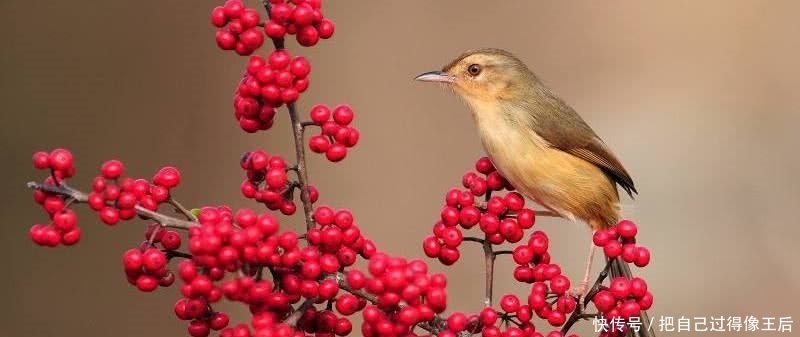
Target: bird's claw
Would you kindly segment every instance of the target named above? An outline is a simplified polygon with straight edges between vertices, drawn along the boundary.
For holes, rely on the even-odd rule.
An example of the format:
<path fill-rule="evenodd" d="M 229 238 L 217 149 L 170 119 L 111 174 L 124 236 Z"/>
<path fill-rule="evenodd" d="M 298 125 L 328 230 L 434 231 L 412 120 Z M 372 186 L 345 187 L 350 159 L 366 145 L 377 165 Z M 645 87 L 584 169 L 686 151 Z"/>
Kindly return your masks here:
<path fill-rule="evenodd" d="M 583 281 L 578 284 L 580 285 L 569 290 L 568 294 L 573 297 L 577 298 L 577 303 L 580 311 L 583 312 L 585 308 L 584 307 L 584 299 L 588 292 L 589 288 L 588 281 Z"/>

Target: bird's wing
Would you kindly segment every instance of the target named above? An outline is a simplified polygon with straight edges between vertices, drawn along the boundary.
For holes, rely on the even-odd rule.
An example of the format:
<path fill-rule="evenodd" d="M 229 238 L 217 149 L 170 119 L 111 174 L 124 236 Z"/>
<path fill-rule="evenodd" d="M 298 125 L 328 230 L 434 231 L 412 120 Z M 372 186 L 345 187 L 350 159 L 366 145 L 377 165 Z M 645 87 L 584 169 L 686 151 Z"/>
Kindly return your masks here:
<path fill-rule="evenodd" d="M 599 167 L 627 192 L 632 199 L 634 193 L 638 193 L 630 176 L 621 163 L 606 145 L 574 110 L 558 98 L 553 95 L 545 102 L 540 101 L 533 104 L 528 104 L 527 109 L 538 109 L 539 113 L 531 114 L 531 118 L 535 118 L 531 125 L 535 132 L 553 147 L 587 161 Z"/>

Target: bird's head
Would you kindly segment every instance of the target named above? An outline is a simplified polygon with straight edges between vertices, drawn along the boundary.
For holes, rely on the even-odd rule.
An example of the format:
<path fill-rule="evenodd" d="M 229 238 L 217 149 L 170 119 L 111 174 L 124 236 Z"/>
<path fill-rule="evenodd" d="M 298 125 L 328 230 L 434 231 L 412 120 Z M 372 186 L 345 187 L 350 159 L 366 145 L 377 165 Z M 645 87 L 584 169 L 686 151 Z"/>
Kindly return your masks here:
<path fill-rule="evenodd" d="M 496 49 L 479 49 L 464 53 L 438 71 L 430 71 L 417 76 L 415 80 L 421 81 L 442 83 L 450 87 L 465 100 L 472 104 L 481 104 L 497 102 L 503 100 L 514 100 L 523 96 L 531 89 L 536 82 L 536 78 L 523 62 L 507 51 Z"/>

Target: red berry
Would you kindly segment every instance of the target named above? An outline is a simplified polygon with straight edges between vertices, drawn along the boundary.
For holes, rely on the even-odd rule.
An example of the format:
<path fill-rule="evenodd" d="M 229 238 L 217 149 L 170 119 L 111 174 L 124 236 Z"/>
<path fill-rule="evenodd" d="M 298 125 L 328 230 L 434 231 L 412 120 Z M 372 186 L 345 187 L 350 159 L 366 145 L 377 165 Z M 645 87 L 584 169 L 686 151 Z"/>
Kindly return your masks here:
<path fill-rule="evenodd" d="M 284 37 L 286 33 L 285 27 L 281 24 L 273 20 L 270 20 L 265 23 L 264 30 L 265 34 L 269 37 L 273 39 L 279 39 Z"/>
<path fill-rule="evenodd" d="M 317 30 L 320 38 L 324 39 L 328 39 L 329 38 L 333 35 L 335 28 L 335 26 L 333 22 L 329 20 L 325 19 L 323 19 L 317 26 Z"/>
<path fill-rule="evenodd" d="M 637 226 L 631 221 L 627 220 L 623 220 L 616 225 L 616 230 L 620 237 L 624 239 L 630 239 L 635 237 L 638 231 Z"/>
<path fill-rule="evenodd" d="M 50 162 L 49 155 L 47 152 L 39 151 L 34 154 L 32 158 L 34 167 L 37 169 L 46 169 L 50 167 Z"/>
<path fill-rule="evenodd" d="M 553 326 L 555 327 L 560 326 L 564 324 L 566 320 L 566 316 L 565 314 L 558 311 L 552 311 L 547 319 L 548 323 Z"/>
<path fill-rule="evenodd" d="M 188 329 L 189 335 L 193 337 L 205 337 L 210 334 L 210 330 L 209 323 L 202 321 L 198 320 L 194 320 L 189 323 Z"/>
<path fill-rule="evenodd" d="M 631 263 L 636 259 L 636 256 L 637 248 L 635 244 L 623 244 L 622 247 L 622 252 L 621 256 L 624 262 Z"/>
<path fill-rule="evenodd" d="M 264 41 L 264 36 L 262 32 L 258 29 L 254 28 L 249 28 L 241 33 L 239 36 L 239 41 L 246 46 L 249 51 L 251 51 L 261 47 Z M 248 52 L 243 54 L 249 54 Z"/>
<path fill-rule="evenodd" d="M 639 304 L 641 310 L 649 310 L 653 303 L 653 295 L 649 292 L 646 293 L 646 294 L 639 299 L 637 303 Z"/>
<path fill-rule="evenodd" d="M 570 282 L 568 278 L 563 275 L 558 275 L 550 279 L 550 284 L 551 290 L 555 293 L 560 295 L 565 293 L 570 288 Z"/>
<path fill-rule="evenodd" d="M 291 60 L 289 53 L 284 49 L 280 49 L 274 51 L 270 53 L 268 60 L 269 64 L 273 69 L 278 70 L 283 70 L 287 68 Z"/>
<path fill-rule="evenodd" d="M 320 135 L 314 135 L 309 138 L 309 146 L 310 150 L 316 153 L 324 153 L 330 148 L 331 144 L 327 137 Z"/>
<path fill-rule="evenodd" d="M 169 189 L 177 186 L 180 182 L 180 174 L 179 170 L 173 167 L 166 166 L 160 169 L 156 174 L 153 179 L 154 184 L 162 186 Z"/>
<path fill-rule="evenodd" d="M 428 257 L 432 258 L 436 258 L 439 254 L 441 250 L 441 245 L 436 237 L 432 235 L 427 237 L 423 241 L 423 248 L 424 252 Z"/>
<path fill-rule="evenodd" d="M 228 326 L 230 320 L 228 315 L 222 312 L 216 312 L 218 313 L 214 313 L 209 321 L 209 325 L 211 329 L 216 330 L 220 330 Z"/>
<path fill-rule="evenodd" d="M 171 250 L 175 250 L 179 248 L 181 244 L 181 238 L 179 234 L 175 231 L 171 230 L 166 230 L 161 239 L 161 243 L 164 249 Z"/>
<path fill-rule="evenodd" d="M 488 175 L 490 173 L 495 171 L 494 165 L 488 157 L 480 157 L 476 162 L 475 167 L 478 172 L 482 174 Z"/>
<path fill-rule="evenodd" d="M 159 250 L 154 248 L 150 248 L 145 251 L 142 256 L 143 260 L 143 266 L 147 271 L 154 272 L 166 266 L 167 260 L 165 254 Z"/>
<path fill-rule="evenodd" d="M 501 308 L 508 313 L 513 313 L 517 311 L 520 307 L 520 302 L 516 295 L 511 294 L 507 294 L 501 297 L 500 304 Z"/>
<path fill-rule="evenodd" d="M 68 232 L 72 230 L 76 227 L 77 220 L 77 216 L 75 212 L 68 208 L 60 211 L 53 216 L 53 226 L 57 229 L 62 232 Z"/>
<path fill-rule="evenodd" d="M 622 277 L 619 277 L 612 279 L 609 285 L 609 289 L 612 293 L 618 299 L 622 299 L 628 296 L 630 291 L 630 287 L 629 282 L 626 278 Z"/>
<path fill-rule="evenodd" d="M 110 206 L 106 206 L 101 209 L 100 213 L 100 218 L 105 224 L 110 225 L 115 225 L 120 219 L 120 215 L 118 210 Z"/>
<path fill-rule="evenodd" d="M 274 4 L 272 8 L 270 17 L 274 20 L 279 23 L 283 23 L 287 21 L 291 18 L 292 14 L 292 8 L 288 4 L 282 3 L 277 3 L 279 4 Z"/>
<path fill-rule="evenodd" d="M 354 113 L 349 105 L 338 105 L 333 111 L 333 120 L 338 124 L 342 126 L 348 125 L 353 121 L 354 117 Z"/>
<path fill-rule="evenodd" d="M 615 239 L 606 244 L 604 247 L 604 253 L 607 257 L 611 258 L 615 258 L 621 255 L 623 250 L 622 247 L 621 243 Z"/>
<path fill-rule="evenodd" d="M 244 5 L 241 0 L 227 0 L 224 4 L 224 12 L 227 17 L 232 19 L 239 18 L 245 9 Z"/>
<path fill-rule="evenodd" d="M 322 124 L 330 119 L 331 113 L 330 109 L 325 105 L 321 104 L 317 104 L 311 108 L 310 113 L 310 117 L 313 122 L 318 125 L 322 125 Z"/>
<path fill-rule="evenodd" d="M 69 231 L 63 233 L 61 237 L 61 243 L 67 246 L 70 246 L 75 244 L 80 240 L 81 236 L 81 229 L 76 227 Z"/>
<path fill-rule="evenodd" d="M 260 16 L 258 11 L 254 9 L 250 8 L 246 8 L 240 15 L 239 20 L 246 28 L 251 28 L 256 26 L 260 21 Z"/>
<path fill-rule="evenodd" d="M 224 8 L 221 6 L 218 6 L 214 7 L 211 13 L 211 23 L 215 26 L 219 28 L 223 27 L 227 22 L 227 16 L 226 16 Z"/>
<path fill-rule="evenodd" d="M 466 329 L 468 321 L 467 317 L 464 313 L 460 312 L 454 312 L 448 317 L 447 322 L 447 327 L 450 331 L 455 333 L 463 331 Z"/>
<path fill-rule="evenodd" d="M 326 152 L 326 157 L 329 161 L 333 162 L 337 162 L 343 160 L 347 153 L 347 149 L 344 145 L 339 143 L 334 143 L 336 144 L 332 144 Z"/>
<path fill-rule="evenodd" d="M 235 35 L 229 31 L 225 29 L 220 29 L 222 30 L 217 31 L 215 38 L 218 45 L 221 49 L 226 50 L 232 50 L 236 47 L 237 39 Z"/>
<path fill-rule="evenodd" d="M 304 26 L 298 30 L 296 37 L 297 42 L 302 46 L 309 47 L 314 45 L 318 42 L 320 37 L 317 29 L 312 26 Z"/>
<path fill-rule="evenodd" d="M 156 277 L 149 275 L 140 275 L 136 280 L 136 287 L 141 291 L 146 292 L 150 292 L 155 290 L 158 286 L 159 281 Z"/>
<path fill-rule="evenodd" d="M 49 156 L 49 164 L 52 169 L 61 171 L 65 171 L 73 167 L 73 156 L 71 152 L 65 149 L 59 149 L 52 150 Z"/>
<path fill-rule="evenodd" d="M 438 259 L 441 263 L 447 266 L 451 265 L 458 261 L 460 257 L 460 252 L 455 248 L 448 247 L 443 245 L 439 254 Z"/>
<path fill-rule="evenodd" d="M 604 247 L 610 240 L 611 239 L 606 231 L 602 230 L 599 230 L 594 232 L 593 237 L 593 242 L 596 246 L 600 247 Z"/>
<path fill-rule="evenodd" d="M 345 230 L 353 226 L 354 219 L 351 211 L 343 209 L 336 212 L 334 220 L 334 224 L 341 229 Z"/>
<path fill-rule="evenodd" d="M 313 10 L 309 7 L 302 6 L 298 6 L 294 8 L 292 14 L 292 18 L 295 24 L 302 26 L 306 26 L 311 24 L 313 19 Z"/>
<path fill-rule="evenodd" d="M 606 312 L 615 306 L 616 302 L 616 298 L 610 291 L 606 290 L 601 290 L 596 294 L 592 300 L 595 305 L 600 312 Z"/>
<path fill-rule="evenodd" d="M 636 255 L 634 263 L 637 267 L 644 267 L 648 265 L 651 257 L 649 249 L 641 246 L 636 248 Z"/>

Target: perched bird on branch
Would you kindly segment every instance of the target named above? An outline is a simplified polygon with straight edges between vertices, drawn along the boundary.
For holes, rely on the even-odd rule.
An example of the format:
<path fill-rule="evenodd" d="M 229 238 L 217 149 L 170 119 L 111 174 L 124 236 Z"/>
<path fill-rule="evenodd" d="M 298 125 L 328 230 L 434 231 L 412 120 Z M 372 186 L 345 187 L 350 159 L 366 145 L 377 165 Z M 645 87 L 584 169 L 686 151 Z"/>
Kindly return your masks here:
<path fill-rule="evenodd" d="M 498 49 L 481 49 L 464 53 L 438 71 L 425 72 L 415 80 L 443 83 L 454 91 L 470 108 L 485 151 L 499 172 L 524 196 L 533 200 L 557 215 L 568 219 L 585 221 L 593 231 L 613 226 L 620 220 L 620 203 L 617 184 L 632 198 L 637 191 L 630 175 L 609 148 L 575 110 L 549 90 L 525 64 L 509 52 Z M 595 246 L 591 242 L 584 276 L 578 288 L 571 291 L 582 302 L 587 293 Z M 618 257 L 612 261 L 610 271 L 613 276 L 631 277 L 630 267 Z M 654 337 L 652 330 L 641 329 L 637 334 Z M 649 322 L 646 311 L 642 311 L 642 322 Z"/>

